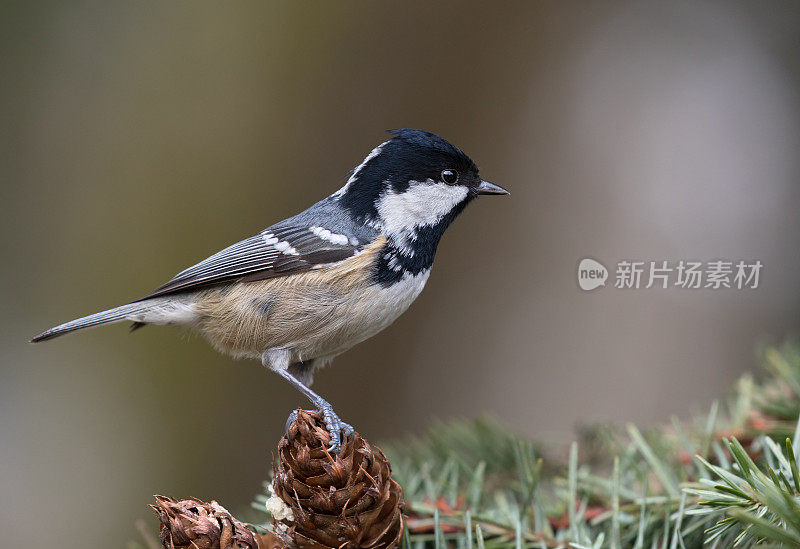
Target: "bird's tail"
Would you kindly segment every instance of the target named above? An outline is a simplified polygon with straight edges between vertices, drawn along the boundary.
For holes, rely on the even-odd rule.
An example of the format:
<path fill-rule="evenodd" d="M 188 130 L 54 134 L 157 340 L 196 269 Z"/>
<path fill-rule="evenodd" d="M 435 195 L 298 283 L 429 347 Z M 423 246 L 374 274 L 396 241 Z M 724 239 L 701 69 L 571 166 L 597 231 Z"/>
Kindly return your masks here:
<path fill-rule="evenodd" d="M 128 320 L 141 324 L 186 324 L 194 320 L 194 305 L 191 300 L 165 296 L 131 303 L 70 321 L 50 329 L 34 337 L 30 341 L 34 343 L 51 339 L 67 333 L 86 328 Z"/>

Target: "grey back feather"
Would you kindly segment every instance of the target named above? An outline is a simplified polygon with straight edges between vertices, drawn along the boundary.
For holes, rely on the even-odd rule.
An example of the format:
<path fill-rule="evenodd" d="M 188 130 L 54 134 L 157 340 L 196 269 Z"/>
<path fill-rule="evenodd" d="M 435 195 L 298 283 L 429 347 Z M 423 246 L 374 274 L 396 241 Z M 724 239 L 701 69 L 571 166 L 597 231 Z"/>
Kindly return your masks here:
<path fill-rule="evenodd" d="M 172 279 L 146 296 L 142 300 L 237 280 L 249 281 L 286 275 L 341 261 L 353 255 L 378 237 L 378 231 L 371 227 L 354 222 L 348 212 L 339 206 L 336 197 L 328 197 L 296 215 L 269 227 L 260 233 L 230 246 L 178 274 Z"/>

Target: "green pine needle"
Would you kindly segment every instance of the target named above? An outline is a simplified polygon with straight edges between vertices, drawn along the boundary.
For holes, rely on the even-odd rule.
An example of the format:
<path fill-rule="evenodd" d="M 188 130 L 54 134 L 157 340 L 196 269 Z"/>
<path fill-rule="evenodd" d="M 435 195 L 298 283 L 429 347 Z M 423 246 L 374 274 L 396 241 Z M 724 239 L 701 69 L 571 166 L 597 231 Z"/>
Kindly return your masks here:
<path fill-rule="evenodd" d="M 395 478 L 404 487 L 407 521 L 402 544 L 404 549 L 522 549 L 566 547 L 582 548 L 747 547 L 767 542 L 775 546 L 800 547 L 800 476 L 797 459 L 800 405 L 800 347 L 767 348 L 763 360 L 770 375 L 758 383 L 748 375 L 738 383 L 731 399 L 714 402 L 707 414 L 692 421 L 673 420 L 671 428 L 641 430 L 631 423 L 625 430 L 604 426 L 583 429 L 581 438 L 564 450 L 538 445 L 504 427 L 492 418 L 435 423 L 423 435 L 381 446 L 391 461 Z M 264 513 L 264 495 L 258 497 L 252 507 Z"/>

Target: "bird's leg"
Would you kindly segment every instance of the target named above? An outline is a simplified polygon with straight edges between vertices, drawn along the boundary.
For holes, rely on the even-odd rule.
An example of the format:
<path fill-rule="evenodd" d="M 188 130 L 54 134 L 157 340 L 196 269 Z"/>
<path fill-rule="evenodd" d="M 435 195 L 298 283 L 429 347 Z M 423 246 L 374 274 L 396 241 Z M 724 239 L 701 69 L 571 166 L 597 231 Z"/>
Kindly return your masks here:
<path fill-rule="evenodd" d="M 331 444 L 328 450 L 337 455 L 341 450 L 342 440 L 350 436 L 354 431 L 350 425 L 341 421 L 329 402 L 313 391 L 288 371 L 290 352 L 284 349 L 271 349 L 262 354 L 262 363 L 277 373 L 309 399 L 316 409 L 322 416 L 331 438 Z M 297 412 L 293 411 L 287 421 L 287 430 L 291 422 L 296 420 Z"/>
<path fill-rule="evenodd" d="M 296 388 L 310 400 L 316 409 L 323 417 L 326 427 L 331 438 L 331 443 L 329 450 L 335 454 L 339 454 L 341 450 L 342 441 L 347 439 L 355 430 L 350 425 L 342 421 L 334 411 L 332 405 L 312 390 L 306 386 L 285 369 L 275 371 Z M 286 425 L 287 431 L 290 424 L 297 419 L 297 411 L 295 410 L 290 414 Z"/>

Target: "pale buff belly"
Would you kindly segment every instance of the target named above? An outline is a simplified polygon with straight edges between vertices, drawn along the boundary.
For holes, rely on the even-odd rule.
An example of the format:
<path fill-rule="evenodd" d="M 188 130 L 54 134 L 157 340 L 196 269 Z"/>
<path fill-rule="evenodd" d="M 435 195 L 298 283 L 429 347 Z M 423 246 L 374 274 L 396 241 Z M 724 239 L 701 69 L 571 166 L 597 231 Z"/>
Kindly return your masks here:
<path fill-rule="evenodd" d="M 428 278 L 428 270 L 413 277 L 409 276 L 389 287 L 374 284 L 366 277 L 373 253 L 365 252 L 334 267 L 296 274 L 291 276 L 241 284 L 204 293 L 197 302 L 198 329 L 217 348 L 238 357 L 258 357 L 269 348 L 283 348 L 292 351 L 292 362 L 332 358 L 390 325 L 418 296 Z"/>

